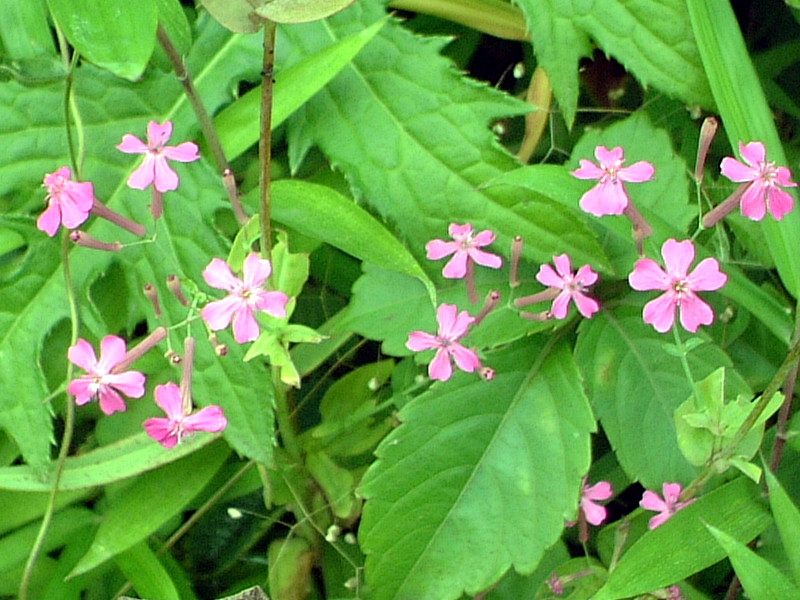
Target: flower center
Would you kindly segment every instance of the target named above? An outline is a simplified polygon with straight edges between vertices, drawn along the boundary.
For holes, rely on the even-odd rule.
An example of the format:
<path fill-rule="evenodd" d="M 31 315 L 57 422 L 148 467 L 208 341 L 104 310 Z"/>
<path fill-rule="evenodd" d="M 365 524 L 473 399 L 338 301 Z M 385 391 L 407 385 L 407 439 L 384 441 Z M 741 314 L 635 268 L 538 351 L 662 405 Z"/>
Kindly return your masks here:
<path fill-rule="evenodd" d="M 778 175 L 778 170 L 775 166 L 775 162 L 764 162 L 761 168 L 761 177 L 765 183 L 769 186 L 774 186 Z"/>
<path fill-rule="evenodd" d="M 672 283 L 673 290 L 677 295 L 677 303 L 680 304 L 682 298 L 690 289 L 685 279 L 675 279 Z"/>

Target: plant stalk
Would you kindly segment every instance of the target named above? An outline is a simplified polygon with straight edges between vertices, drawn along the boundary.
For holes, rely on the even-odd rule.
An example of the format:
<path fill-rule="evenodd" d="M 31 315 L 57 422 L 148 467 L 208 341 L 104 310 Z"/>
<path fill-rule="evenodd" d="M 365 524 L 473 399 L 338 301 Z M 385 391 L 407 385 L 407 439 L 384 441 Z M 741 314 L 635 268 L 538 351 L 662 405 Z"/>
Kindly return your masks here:
<path fill-rule="evenodd" d="M 260 168 L 260 201 L 259 205 L 261 244 L 261 257 L 270 260 L 272 245 L 271 210 L 271 169 L 272 117 L 276 23 L 265 19 L 264 28 L 264 46 L 262 72 L 262 91 L 259 146 Z"/>

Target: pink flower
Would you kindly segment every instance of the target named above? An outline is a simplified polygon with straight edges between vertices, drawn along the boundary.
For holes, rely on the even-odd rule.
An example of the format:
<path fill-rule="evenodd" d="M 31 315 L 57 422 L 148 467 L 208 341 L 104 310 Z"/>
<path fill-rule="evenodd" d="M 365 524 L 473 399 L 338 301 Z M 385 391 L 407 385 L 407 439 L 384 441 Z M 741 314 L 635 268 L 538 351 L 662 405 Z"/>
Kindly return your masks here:
<path fill-rule="evenodd" d="M 734 182 L 750 182 L 741 198 L 741 213 L 752 220 L 759 221 L 763 219 L 768 209 L 776 220 L 780 220 L 793 209 L 793 197 L 780 187 L 796 187 L 797 183 L 791 181 L 791 171 L 785 167 L 776 167 L 774 162 L 767 162 L 765 146 L 760 142 L 752 142 L 746 145 L 739 141 L 739 152 L 747 165 L 731 157 L 725 157 L 721 164 L 721 173 Z"/>
<path fill-rule="evenodd" d="M 598 276 L 589 265 L 582 266 L 574 276 L 571 270 L 571 262 L 567 253 L 554 257 L 555 270 L 548 264 L 542 264 L 536 277 L 539 282 L 547 286 L 561 290 L 553 303 L 551 311 L 554 317 L 558 319 L 563 319 L 567 316 L 569 301 L 573 300 L 581 314 L 590 319 L 599 309 L 599 305 L 597 301 L 585 295 L 588 286 L 592 285 L 597 281 Z"/>
<path fill-rule="evenodd" d="M 673 514 L 692 503 L 695 499 L 684 502 L 679 502 L 679 497 L 682 491 L 682 486 L 678 483 L 664 483 L 662 488 L 664 497 L 663 499 L 656 493 L 648 490 L 644 492 L 640 505 L 643 508 L 648 510 L 657 511 L 659 514 L 651 518 L 648 525 L 649 529 L 653 530 L 661 525 L 669 519 Z"/>
<path fill-rule="evenodd" d="M 144 394 L 145 375 L 137 371 L 115 372 L 115 367 L 125 360 L 127 353 L 126 341 L 116 336 L 108 335 L 101 342 L 101 358 L 98 362 L 93 348 L 85 339 L 79 339 L 77 343 L 68 349 L 68 357 L 71 362 L 85 370 L 87 374 L 71 382 L 68 387 L 68 393 L 76 397 L 76 404 L 83 405 L 93 400 L 99 400 L 100 409 L 107 415 L 126 410 L 126 406 L 118 391 L 132 398 L 141 398 Z"/>
<path fill-rule="evenodd" d="M 132 154 L 144 154 L 145 158 L 141 166 L 132 173 L 128 180 L 128 185 L 133 188 L 143 190 L 154 182 L 157 192 L 164 192 L 177 189 L 179 182 L 179 177 L 168 164 L 168 159 L 183 162 L 191 162 L 199 159 L 198 149 L 197 145 L 191 142 L 185 142 L 176 146 L 165 146 L 172 134 L 173 126 L 171 122 L 167 120 L 162 126 L 155 121 L 150 121 L 147 130 L 147 144 L 131 134 L 124 135 L 121 143 L 117 147 L 121 152 Z"/>
<path fill-rule="evenodd" d="M 157 386 L 155 390 L 155 401 L 167 415 L 167 418 L 157 417 L 147 419 L 143 425 L 149 436 L 166 448 L 171 448 L 180 442 L 185 436 L 198 431 L 219 432 L 225 429 L 227 422 L 221 407 L 214 405 L 206 407 L 193 414 L 184 414 L 180 388 L 175 384 L 171 382 L 164 385 Z"/>
<path fill-rule="evenodd" d="M 47 174 L 44 178 L 44 185 L 47 189 L 47 198 L 48 205 L 37 221 L 38 228 L 53 237 L 61 224 L 70 229 L 76 228 L 87 220 L 91 211 L 94 201 L 93 184 L 89 182 L 77 182 L 71 180 L 71 171 L 69 167 L 64 166 L 54 173 Z"/>
<path fill-rule="evenodd" d="M 591 524 L 597 526 L 602 524 L 607 517 L 607 512 L 605 507 L 596 503 L 597 500 L 607 500 L 611 498 L 613 494 L 613 490 L 609 481 L 601 481 L 590 487 L 585 477 L 583 484 L 580 507 L 586 517 L 586 521 Z"/>
<path fill-rule="evenodd" d="M 680 320 L 683 327 L 694 334 L 700 325 L 710 325 L 713 321 L 714 315 L 711 307 L 697 296 L 696 291 L 716 291 L 725 285 L 728 276 L 720 271 L 718 261 L 713 258 L 706 258 L 688 275 L 688 270 L 695 257 L 695 248 L 690 240 L 679 242 L 671 238 L 662 245 L 662 254 L 667 268 L 666 272 L 653 260 L 645 258 L 638 261 L 629 277 L 629 282 L 632 288 L 638 291 L 663 290 L 664 294 L 646 304 L 643 313 L 644 321 L 654 326 L 657 331 L 663 333 L 671 329 L 674 323 L 676 309 L 680 306 Z"/>
<path fill-rule="evenodd" d="M 457 313 L 457 305 L 442 304 L 437 311 L 437 318 L 439 325 L 438 334 L 434 335 L 421 331 L 410 332 L 406 345 L 410 350 L 419 351 L 436 348 L 437 352 L 429 367 L 430 378 L 446 381 L 451 377 L 453 372 L 450 357 L 462 371 L 471 373 L 482 367 L 476 352 L 461 345 L 457 341 L 466 335 L 469 325 L 476 320 L 465 311 Z"/>
<path fill-rule="evenodd" d="M 580 159 L 580 168 L 572 172 L 573 176 L 586 180 L 599 180 L 598 184 L 584 194 L 580 201 L 580 206 L 583 210 L 596 216 L 611 215 L 621 215 L 629 205 L 629 198 L 623 182 L 642 182 L 652 180 L 655 170 L 653 165 L 646 161 L 639 161 L 628 167 L 622 167 L 625 161 L 622 147 L 617 147 L 610 151 L 604 146 L 598 146 L 595 150 L 595 155 L 601 166 L 598 166 L 586 159 Z"/>
<path fill-rule="evenodd" d="M 453 258 L 448 261 L 443 270 L 444 278 L 457 279 L 465 277 L 467 270 L 467 265 L 469 258 L 478 264 L 496 269 L 502 267 L 502 258 L 496 255 L 485 252 L 479 248 L 489 245 L 495 241 L 495 234 L 489 230 L 482 231 L 473 237 L 473 230 L 471 224 L 459 225 L 454 223 L 449 226 L 449 232 L 454 241 L 447 242 L 439 239 L 432 240 L 426 244 L 427 258 L 433 260 L 438 260 L 452 254 Z"/>
<path fill-rule="evenodd" d="M 259 259 L 257 253 L 251 253 L 244 261 L 242 280 L 235 277 L 226 262 L 217 258 L 213 259 L 202 273 L 209 286 L 231 292 L 226 298 L 211 302 L 202 309 L 201 316 L 212 330 L 226 329 L 233 319 L 234 338 L 239 344 L 256 340 L 260 334 L 260 329 L 254 315 L 254 311 L 263 311 L 277 318 L 286 317 L 286 306 L 289 300 L 287 295 L 279 291 L 268 291 L 262 287 L 273 271 L 269 260 Z"/>

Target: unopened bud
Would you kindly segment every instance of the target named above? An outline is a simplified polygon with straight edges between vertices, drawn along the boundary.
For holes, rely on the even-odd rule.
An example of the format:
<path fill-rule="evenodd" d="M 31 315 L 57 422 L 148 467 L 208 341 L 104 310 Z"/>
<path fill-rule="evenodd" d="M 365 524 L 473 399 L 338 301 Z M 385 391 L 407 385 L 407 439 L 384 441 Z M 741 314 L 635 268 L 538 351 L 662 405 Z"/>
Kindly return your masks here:
<path fill-rule="evenodd" d="M 97 240 L 85 232 L 77 230 L 70 233 L 70 240 L 79 246 L 99 250 L 111 252 L 117 252 L 121 251 L 123 247 L 121 243 L 117 241 L 112 243 L 108 243 Z"/>
<path fill-rule="evenodd" d="M 173 350 L 168 350 L 164 356 L 172 365 L 176 366 L 180 365 L 183 361 L 182 357 L 177 353 Z"/>
<path fill-rule="evenodd" d="M 157 190 L 154 184 L 152 187 L 152 194 L 151 196 L 152 200 L 150 208 L 153 219 L 158 220 L 163 214 L 163 193 Z"/>
<path fill-rule="evenodd" d="M 209 335 L 209 340 L 213 347 L 216 355 L 220 357 L 226 356 L 228 353 L 228 346 L 225 344 L 218 341 L 217 335 L 213 333 Z"/>
<path fill-rule="evenodd" d="M 479 374 L 482 379 L 486 381 L 490 381 L 494 379 L 496 374 L 496 371 L 490 367 L 482 366 L 479 371 Z"/>
<path fill-rule="evenodd" d="M 341 533 L 341 529 L 337 524 L 332 524 L 327 530 L 325 537 L 325 540 L 330 543 L 335 543 L 338 539 Z"/>
<path fill-rule="evenodd" d="M 186 299 L 182 292 L 182 289 L 180 280 L 175 274 L 171 274 L 167 276 L 167 286 L 170 291 L 178 300 L 183 306 L 188 307 L 190 306 L 190 302 Z"/>
<path fill-rule="evenodd" d="M 143 291 L 145 295 L 154 307 L 154 311 L 156 318 L 162 318 L 162 313 L 159 301 L 158 293 L 155 287 L 150 283 L 145 283 L 143 287 Z"/>
<path fill-rule="evenodd" d="M 522 318 L 533 321 L 540 322 L 544 322 L 548 321 L 552 319 L 552 314 L 550 310 L 538 313 L 533 313 L 522 311 L 519 314 Z"/>
<path fill-rule="evenodd" d="M 483 306 L 479 314 L 474 319 L 473 326 L 479 325 L 486 316 L 499 304 L 500 298 L 500 293 L 496 290 L 492 290 L 487 296 Z"/>
<path fill-rule="evenodd" d="M 519 281 L 518 272 L 519 264 L 523 247 L 523 238 L 520 236 L 515 236 L 512 242 L 510 276 L 510 286 L 513 288 L 518 287 L 520 283 Z"/>
<path fill-rule="evenodd" d="M 718 121 L 714 116 L 705 118 L 701 127 L 695 171 L 695 179 L 700 184 L 703 180 L 706 161 L 709 148 L 717 132 L 719 125 Z"/>
<path fill-rule="evenodd" d="M 350 545 L 356 545 L 357 541 L 356 536 L 351 532 L 349 532 L 345 534 L 343 538 L 344 542 Z"/>

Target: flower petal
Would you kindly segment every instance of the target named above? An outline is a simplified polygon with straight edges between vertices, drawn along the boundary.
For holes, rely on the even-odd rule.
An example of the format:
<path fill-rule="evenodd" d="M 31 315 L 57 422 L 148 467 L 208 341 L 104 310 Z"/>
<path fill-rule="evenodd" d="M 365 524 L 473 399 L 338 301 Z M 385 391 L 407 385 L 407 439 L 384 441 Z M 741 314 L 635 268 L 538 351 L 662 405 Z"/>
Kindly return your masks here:
<path fill-rule="evenodd" d="M 168 418 L 172 421 L 180 421 L 184 416 L 181 393 L 179 386 L 172 382 L 165 384 L 156 386 L 154 395 L 156 404 L 166 413 Z"/>
<path fill-rule="evenodd" d="M 438 260 L 456 252 L 460 247 L 459 243 L 452 241 L 448 242 L 440 239 L 435 239 L 428 242 L 426 245 L 427 258 L 431 260 Z"/>
<path fill-rule="evenodd" d="M 212 405 L 204 408 L 197 412 L 188 416 L 183 419 L 183 423 L 185 431 L 196 431 L 219 432 L 225 429 L 227 425 L 227 420 L 223 412 L 222 408 L 216 405 Z"/>
<path fill-rule="evenodd" d="M 420 331 L 414 331 L 409 333 L 409 338 L 405 345 L 410 350 L 418 352 L 438 347 L 440 344 L 436 336 L 426 332 Z"/>
<path fill-rule="evenodd" d="M 762 180 L 756 179 L 747 187 L 742 195 L 740 205 L 742 215 L 747 217 L 754 221 L 760 221 L 766 216 L 766 206 L 765 187 Z"/>
<path fill-rule="evenodd" d="M 624 150 L 620 147 L 616 147 L 609 151 L 605 146 L 597 146 L 595 150 L 595 156 L 603 168 L 607 169 L 615 167 L 624 162 Z"/>
<path fill-rule="evenodd" d="M 153 182 L 155 175 L 155 168 L 154 163 L 155 159 L 153 155 L 147 152 L 142 163 L 130 176 L 127 181 L 128 186 L 134 189 L 144 190 Z"/>
<path fill-rule="evenodd" d="M 290 298 L 284 293 L 279 291 L 260 291 L 255 306 L 257 310 L 263 311 L 276 318 L 285 318 L 287 313 L 286 308 Z"/>
<path fill-rule="evenodd" d="M 494 232 L 490 230 L 484 230 L 479 233 L 473 237 L 471 247 L 481 247 L 486 246 L 492 244 L 496 240 L 496 236 Z"/>
<path fill-rule="evenodd" d="M 162 153 L 166 158 L 180 162 L 192 162 L 199 159 L 198 146 L 192 142 L 185 142 L 175 146 L 168 146 L 163 148 Z"/>
<path fill-rule="evenodd" d="M 591 486 L 584 486 L 584 488 L 582 496 L 591 500 L 607 500 L 611 498 L 613 494 L 613 489 L 611 483 L 607 481 L 601 481 Z"/>
<path fill-rule="evenodd" d="M 597 280 L 599 276 L 596 272 L 594 272 L 590 265 L 584 265 L 576 272 L 575 279 L 583 286 L 590 286 L 594 284 Z"/>
<path fill-rule="evenodd" d="M 154 417 L 146 420 L 143 424 L 144 429 L 150 437 L 161 444 L 164 448 L 173 448 L 178 442 L 178 437 L 172 433 L 172 423 L 169 419 L 160 417 Z"/>
<path fill-rule="evenodd" d="M 472 247 L 467 250 L 467 254 L 473 259 L 475 263 L 492 268 L 497 269 L 501 268 L 503 263 L 502 259 L 500 256 L 483 251 L 475 247 Z"/>
<path fill-rule="evenodd" d="M 594 299 L 580 292 L 575 292 L 572 297 L 580 313 L 587 318 L 591 318 L 595 313 L 599 311 L 599 303 Z"/>
<path fill-rule="evenodd" d="M 561 320 L 565 319 L 568 313 L 569 302 L 571 297 L 570 293 L 566 291 L 562 291 L 554 300 L 551 308 L 551 312 L 556 319 Z"/>
<path fill-rule="evenodd" d="M 102 412 L 107 415 L 113 414 L 116 412 L 126 412 L 126 404 L 119 394 L 109 386 L 103 385 L 98 392 L 99 398 L 99 405 Z"/>
<path fill-rule="evenodd" d="M 754 167 L 759 167 L 764 164 L 766 157 L 766 151 L 765 146 L 762 142 L 754 141 L 745 145 L 740 140 L 739 145 L 739 150 L 742 157 L 748 164 Z"/>
<path fill-rule="evenodd" d="M 227 298 L 211 302 L 201 309 L 201 317 L 213 331 L 218 331 L 227 328 L 233 318 L 235 313 L 239 311 L 245 303 L 241 298 L 230 294 Z"/>
<path fill-rule="evenodd" d="M 662 255 L 664 259 L 667 273 L 674 278 L 678 279 L 682 279 L 686 278 L 689 268 L 695 257 L 695 247 L 691 240 L 686 240 L 679 242 L 674 239 L 669 239 L 662 245 Z"/>
<path fill-rule="evenodd" d="M 125 134 L 122 139 L 122 142 L 115 147 L 124 153 L 137 154 L 145 154 L 149 152 L 148 146 L 137 137 L 130 134 Z"/>
<path fill-rule="evenodd" d="M 556 270 L 561 277 L 562 281 L 567 278 L 571 278 L 572 274 L 571 261 L 569 256 L 565 252 L 565 254 L 554 256 L 553 260 L 556 267 Z"/>
<path fill-rule="evenodd" d="M 68 386 L 67 390 L 69 394 L 75 396 L 77 405 L 80 406 L 84 405 L 94 400 L 94 390 L 93 392 L 94 377 L 84 376 L 72 381 Z"/>
<path fill-rule="evenodd" d="M 551 287 L 559 289 L 563 289 L 564 285 L 565 285 L 562 277 L 556 273 L 556 271 L 548 264 L 542 264 L 536 276 L 536 279 L 545 286 Z"/>
<path fill-rule="evenodd" d="M 595 503 L 590 500 L 586 499 L 581 501 L 581 507 L 588 523 L 597 526 L 601 525 L 606 519 L 607 515 L 607 511 L 605 507 Z"/>
<path fill-rule="evenodd" d="M 74 346 L 70 347 L 68 351 L 68 357 L 71 362 L 85 370 L 88 373 L 93 373 L 97 365 L 97 359 L 93 346 L 81 337 Z"/>
<path fill-rule="evenodd" d="M 719 264 L 717 260 L 713 258 L 706 258 L 700 262 L 690 275 L 686 278 L 686 282 L 689 288 L 694 291 L 716 291 L 723 287 L 727 281 L 728 276 L 720 271 Z"/>
<path fill-rule="evenodd" d="M 602 181 L 583 195 L 580 200 L 579 204 L 582 210 L 598 217 L 608 215 L 621 215 L 627 207 L 629 202 L 629 198 L 622 182 L 613 182 L 611 179 L 606 181 Z"/>
<path fill-rule="evenodd" d="M 130 398 L 140 398 L 144 396 L 145 392 L 145 384 L 146 378 L 141 372 L 135 371 L 127 371 L 127 372 L 115 374 L 110 374 L 103 377 L 103 381 L 109 385 L 112 386 Z"/>
<path fill-rule="evenodd" d="M 236 292 L 243 284 L 242 280 L 235 277 L 227 263 L 223 260 L 215 257 L 204 270 L 202 274 L 206 282 L 212 287 L 230 292 Z"/>
<path fill-rule="evenodd" d="M 261 259 L 257 253 L 251 253 L 245 259 L 243 267 L 243 280 L 245 287 L 251 290 L 262 286 L 272 273 L 272 267 L 270 261 L 266 259 Z"/>
<path fill-rule="evenodd" d="M 788 193 L 776 187 L 767 188 L 767 203 L 770 212 L 776 220 L 780 221 L 787 214 L 793 210 L 794 201 L 792 196 Z"/>
<path fill-rule="evenodd" d="M 443 348 L 439 348 L 433 360 L 430 364 L 428 369 L 431 379 L 445 381 L 449 380 L 452 375 L 453 370 L 451 365 L 449 353 Z"/>
<path fill-rule="evenodd" d="M 471 373 L 481 368 L 481 362 L 476 352 L 457 343 L 452 343 L 449 348 L 451 354 L 457 366 L 463 371 Z"/>
<path fill-rule="evenodd" d="M 455 223 L 453 223 L 448 227 L 448 231 L 451 236 L 458 241 L 466 239 L 473 234 L 473 230 L 472 226 L 469 222 L 463 225 L 459 225 Z"/>
<path fill-rule="evenodd" d="M 647 258 L 638 260 L 635 264 L 634 270 L 628 277 L 630 286 L 635 290 L 639 291 L 660 290 L 666 290 L 670 288 L 671 278 L 664 271 L 661 266 L 651 259 Z"/>
<path fill-rule="evenodd" d="M 450 279 L 459 279 L 466 276 L 467 268 L 467 261 L 468 255 L 466 251 L 460 248 L 459 248 L 454 255 L 445 266 L 443 270 L 443 277 Z"/>
<path fill-rule="evenodd" d="M 179 185 L 179 178 L 176 172 L 170 166 L 165 156 L 155 156 L 153 163 L 154 167 L 154 183 L 156 190 L 163 193 L 177 189 Z"/>
<path fill-rule="evenodd" d="M 683 327 L 688 331 L 695 333 L 700 325 L 709 325 L 713 322 L 714 314 L 710 306 L 695 294 L 691 292 L 684 292 L 683 296 L 680 303 L 680 320 Z"/>
<path fill-rule="evenodd" d="M 748 166 L 744 164 L 732 157 L 725 157 L 722 161 L 720 167 L 721 174 L 734 182 L 740 183 L 745 182 L 752 181 L 760 177 L 760 172 L 756 169 Z"/>
<path fill-rule="evenodd" d="M 606 171 L 589 160 L 585 159 L 580 159 L 580 167 L 571 173 L 575 178 L 586 180 L 599 180 L 606 175 Z"/>
<path fill-rule="evenodd" d="M 51 237 L 55 236 L 61 223 L 61 213 L 59 203 L 52 197 L 45 211 L 40 216 L 37 221 L 37 228 L 46 233 Z"/>
<path fill-rule="evenodd" d="M 656 493 L 646 489 L 640 502 L 640 506 L 645 509 L 655 511 L 665 511 L 669 508 L 662 498 Z"/>
<path fill-rule="evenodd" d="M 125 359 L 127 352 L 127 346 L 125 340 L 117 336 L 110 335 L 103 338 L 101 342 L 101 357 L 95 370 L 99 374 L 104 375 L 110 373 L 113 368 Z"/>
<path fill-rule="evenodd" d="M 173 125 L 171 121 L 167 121 L 162 125 L 153 120 L 148 123 L 147 131 L 148 145 L 151 150 L 162 147 L 168 142 L 172 135 Z"/>
<path fill-rule="evenodd" d="M 655 172 L 655 167 L 647 161 L 639 161 L 629 166 L 618 170 L 617 176 L 620 180 L 628 182 L 644 182 L 652 180 Z"/>
<path fill-rule="evenodd" d="M 240 344 L 255 341 L 260 336 L 260 328 L 255 318 L 252 308 L 247 303 L 242 302 L 239 309 L 233 314 L 233 331 L 236 342 Z"/>
<path fill-rule="evenodd" d="M 643 320 L 647 323 L 653 325 L 656 330 L 661 333 L 665 333 L 673 327 L 674 323 L 677 300 L 673 292 L 667 292 L 646 304 L 643 311 Z"/>

